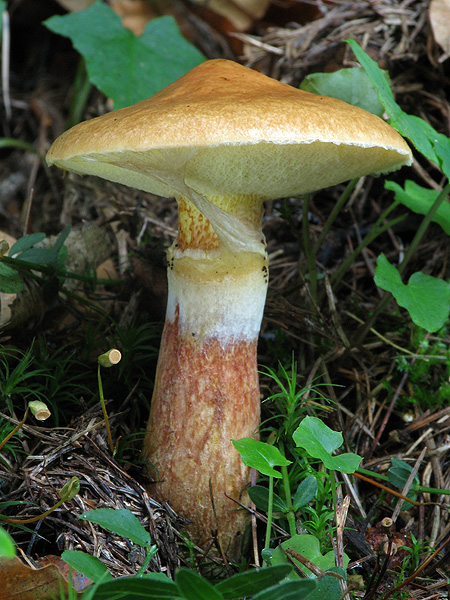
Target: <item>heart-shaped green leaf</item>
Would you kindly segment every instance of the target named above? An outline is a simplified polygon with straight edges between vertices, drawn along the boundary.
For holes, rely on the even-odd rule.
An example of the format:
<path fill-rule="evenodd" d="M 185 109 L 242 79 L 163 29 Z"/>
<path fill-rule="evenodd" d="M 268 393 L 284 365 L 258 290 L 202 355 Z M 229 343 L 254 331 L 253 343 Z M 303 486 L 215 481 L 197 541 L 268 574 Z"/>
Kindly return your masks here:
<path fill-rule="evenodd" d="M 287 460 L 276 447 L 252 438 L 243 438 L 239 440 L 233 440 L 232 443 L 239 452 L 242 460 L 248 466 L 257 469 L 260 473 L 277 478 L 281 478 L 281 474 L 272 467 L 291 465 L 291 461 Z"/>

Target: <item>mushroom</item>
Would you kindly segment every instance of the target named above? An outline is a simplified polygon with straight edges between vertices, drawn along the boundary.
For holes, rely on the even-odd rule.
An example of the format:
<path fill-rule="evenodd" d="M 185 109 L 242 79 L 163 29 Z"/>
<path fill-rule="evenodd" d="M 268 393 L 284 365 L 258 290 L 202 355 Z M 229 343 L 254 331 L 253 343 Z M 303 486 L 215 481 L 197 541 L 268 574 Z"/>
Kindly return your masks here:
<path fill-rule="evenodd" d="M 411 151 L 401 136 L 382 119 L 341 101 L 304 92 L 228 60 L 208 60 L 148 100 L 82 123 L 60 136 L 48 151 L 47 164 L 78 173 L 95 175 L 158 195 L 177 198 L 179 213 L 178 237 L 168 251 L 168 305 L 143 453 L 153 473 L 155 494 L 193 522 L 190 531 L 195 542 L 205 545 L 216 531 L 221 547 L 231 557 L 237 557 L 248 515 L 234 501 L 246 504 L 249 472 L 230 440 L 257 435 L 260 413 L 256 352 L 268 281 L 268 261 L 261 223 L 264 201 L 306 193 L 371 173 L 384 173 L 411 163 Z"/>

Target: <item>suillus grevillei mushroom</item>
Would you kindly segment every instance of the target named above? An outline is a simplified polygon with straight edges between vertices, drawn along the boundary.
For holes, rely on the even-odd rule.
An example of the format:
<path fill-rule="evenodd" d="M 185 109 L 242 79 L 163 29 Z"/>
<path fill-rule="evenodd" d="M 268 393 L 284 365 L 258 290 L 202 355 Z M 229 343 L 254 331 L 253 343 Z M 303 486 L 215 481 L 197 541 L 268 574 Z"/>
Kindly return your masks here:
<path fill-rule="evenodd" d="M 167 252 L 168 272 L 168 302 L 144 451 L 156 482 L 151 488 L 156 496 L 193 522 L 190 531 L 195 542 L 206 545 L 214 532 L 227 555 L 236 558 L 248 516 L 233 500 L 246 504 L 250 474 L 230 440 L 257 435 L 260 416 L 260 401 L 256 359 L 257 343 L 268 284 L 268 262 L 261 224 L 264 201 L 315 191 L 359 176 L 389 172 L 412 162 L 410 149 L 401 136 L 382 119 L 338 100 L 303 92 L 231 61 L 219 59 L 206 61 L 148 100 L 82 123 L 61 135 L 47 152 L 47 163 L 69 171 L 98 176 L 165 197 L 177 198 L 179 214 L 178 236 Z"/>

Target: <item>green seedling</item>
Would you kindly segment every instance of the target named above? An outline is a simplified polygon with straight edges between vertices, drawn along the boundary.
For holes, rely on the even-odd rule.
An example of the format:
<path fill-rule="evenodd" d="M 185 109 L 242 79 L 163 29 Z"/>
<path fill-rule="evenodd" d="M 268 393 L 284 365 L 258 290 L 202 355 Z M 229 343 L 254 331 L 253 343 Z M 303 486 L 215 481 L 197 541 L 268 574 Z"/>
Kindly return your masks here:
<path fill-rule="evenodd" d="M 343 445 L 343 438 L 341 433 L 332 430 L 316 417 L 306 416 L 292 436 L 297 446 L 303 448 L 312 458 L 317 458 L 323 463 L 324 467 L 330 471 L 330 479 L 334 510 L 336 510 L 337 502 L 335 478 L 335 471 L 337 471 L 349 474 L 355 472 L 363 458 L 353 453 L 344 453 L 337 455 L 332 454 Z"/>
<path fill-rule="evenodd" d="M 0 445 L 0 451 L 10 440 L 23 426 L 27 418 L 30 410 L 37 420 L 43 421 L 49 418 L 51 414 L 46 404 L 41 401 L 31 401 L 28 405 L 21 421 L 1 440 Z"/>
<path fill-rule="evenodd" d="M 406 551 L 409 555 L 409 563 L 407 566 L 410 572 L 418 569 L 424 556 L 428 555 L 433 552 L 434 552 L 434 548 L 429 545 L 421 539 L 417 539 L 411 531 L 410 536 L 412 544 L 412 547 L 406 546 L 401 546 L 400 548 Z"/>
<path fill-rule="evenodd" d="M 72 500 L 79 492 L 80 488 L 80 483 L 78 477 L 72 477 L 71 480 L 64 485 L 59 492 L 60 500 L 52 507 L 46 511 L 34 517 L 19 519 L 5 517 L 0 514 L 0 521 L 13 524 L 25 525 L 39 521 L 50 514 L 58 508 L 65 502 Z"/>
<path fill-rule="evenodd" d="M 249 467 L 257 469 L 260 473 L 269 477 L 269 487 L 267 501 L 268 505 L 266 534 L 265 541 L 265 551 L 270 547 L 271 532 L 273 511 L 274 485 L 273 487 L 274 478 L 282 478 L 282 474 L 273 467 L 282 467 L 291 464 L 291 461 L 285 458 L 275 446 L 249 438 L 243 438 L 239 440 L 233 440 L 233 444 L 239 452 L 241 456 L 241 460 Z"/>
<path fill-rule="evenodd" d="M 396 102 L 389 85 L 380 68 L 359 46 L 354 40 L 347 40 L 358 60 L 377 89 L 379 99 L 385 108 L 390 120 L 390 124 L 411 141 L 415 147 L 423 156 L 436 164 L 442 170 L 448 181 L 450 174 L 450 139 L 439 133 L 430 125 L 421 118 L 405 113 Z M 449 207 L 446 199 L 450 191 L 450 183 L 447 181 L 441 192 L 435 193 L 422 189 L 411 182 L 407 182 L 403 190 L 387 181 L 386 186 L 396 192 L 396 202 L 404 203 L 409 208 L 425 216 L 414 237 L 398 269 L 400 275 L 410 260 L 430 223 L 434 221 L 440 224 L 444 231 L 448 232 Z M 414 292 L 414 302 L 411 301 L 411 290 L 409 290 L 405 308 L 411 313 L 411 305 L 413 304 L 412 318 L 416 320 L 421 313 L 421 321 L 428 331 L 435 331 L 442 326 L 450 312 L 450 298 L 448 285 L 439 284 L 439 288 L 427 279 L 420 292 Z M 380 288 L 391 292 L 400 305 L 405 302 L 405 288 L 400 285 L 392 285 L 393 276 L 388 265 L 382 262 L 377 268 Z M 434 314 L 434 305 L 430 307 L 429 298 L 430 293 L 435 297 L 440 293 L 441 312 L 438 319 Z M 379 312 L 385 307 L 379 305 Z"/>
<path fill-rule="evenodd" d="M 424 217 L 398 269 L 388 263 L 383 256 L 378 259 L 375 281 L 380 288 L 391 293 L 400 305 L 408 310 L 413 321 L 431 332 L 437 331 L 448 317 L 450 310 L 450 287 L 448 283 L 421 273 L 413 274 L 407 286 L 402 283 L 400 276 L 405 269 L 431 222 L 438 223 L 446 233 L 450 233 L 450 207 L 446 199 L 450 191 L 450 183 L 446 183 L 441 192 L 427 189 L 411 181 L 406 181 L 404 187 L 388 180 L 384 187 L 395 192 L 395 198 L 355 249 L 346 258 L 330 277 L 330 283 L 334 290 L 358 255 L 382 233 L 405 218 L 402 214 L 386 223 L 387 216 L 401 204 Z M 407 138 L 423 156 L 437 165 L 448 179 L 450 175 L 450 139 L 439 133 L 421 118 L 405 113 L 395 101 L 387 74 L 360 47 L 353 39 L 348 41 L 363 69 L 345 69 L 332 74 L 314 74 L 309 76 L 301 87 L 312 88 L 317 93 L 331 95 L 361 106 L 360 91 L 365 90 L 364 98 L 378 95 L 378 102 L 388 114 L 391 125 Z M 322 241 L 356 185 L 356 181 L 351 181 L 324 225 L 320 238 L 312 249 L 308 234 L 304 229 L 305 251 L 307 259 L 312 298 L 316 300 L 317 272 L 315 257 Z M 368 330 L 377 316 L 382 312 L 390 298 L 386 295 L 364 329 Z M 373 104 L 364 108 L 379 115 L 379 107 Z M 308 198 L 304 209 L 308 209 Z"/>
<path fill-rule="evenodd" d="M 409 408 L 417 403 L 421 408 L 433 410 L 447 406 L 450 401 L 450 347 L 448 343 L 449 333 L 449 324 L 448 322 L 433 336 L 429 336 L 422 328 L 414 328 L 412 345 L 418 349 L 411 358 L 404 356 L 399 356 L 396 361 L 396 365 L 399 372 L 408 374 L 409 388 L 409 394 L 402 397 L 399 404 L 401 408 Z"/>
<path fill-rule="evenodd" d="M 292 463 L 275 446 L 249 438 L 233 442 L 245 464 L 256 469 L 269 478 L 268 490 L 262 486 L 253 486 L 248 492 L 257 507 L 267 511 L 267 525 L 264 549 L 262 553 L 264 560 L 269 563 L 272 559 L 273 551 L 270 546 L 272 521 L 275 515 L 280 514 L 288 519 L 291 539 L 296 539 L 296 522 L 295 513 L 301 509 L 311 516 L 310 527 L 319 534 L 313 537 L 316 545 L 320 547 L 319 537 L 321 531 L 326 527 L 329 520 L 333 518 L 333 511 L 323 510 L 319 513 L 307 505 L 317 493 L 317 479 L 312 476 L 306 477 L 299 486 L 292 500 L 287 469 Z M 294 443 L 305 450 L 307 457 L 320 459 L 326 468 L 331 471 L 330 482 L 334 508 L 336 505 L 336 487 L 334 481 L 334 471 L 353 473 L 358 467 L 362 458 L 350 452 L 334 456 L 334 451 L 341 447 L 343 440 L 341 434 L 330 429 L 318 418 L 306 416 L 293 434 Z M 285 493 L 284 499 L 273 491 L 274 479 L 282 479 Z M 281 472 L 274 468 L 280 466 Z"/>
<path fill-rule="evenodd" d="M 14 558 L 16 554 L 16 548 L 13 540 L 9 534 L 0 526 L 0 559 L 4 558 L 9 559 Z"/>
<path fill-rule="evenodd" d="M 270 378 L 276 385 L 279 390 L 274 393 L 269 395 L 264 401 L 264 403 L 272 403 L 275 407 L 276 411 L 274 415 L 262 423 L 263 428 L 268 427 L 272 420 L 276 420 L 281 421 L 281 426 L 277 430 L 277 436 L 284 444 L 291 444 L 292 436 L 308 408 L 313 406 L 319 410 L 326 411 L 327 409 L 321 402 L 329 403 L 330 401 L 319 389 L 326 384 L 314 384 L 303 387 L 299 387 L 299 376 L 297 364 L 292 356 L 290 368 L 286 368 L 280 363 L 277 370 L 267 367 L 263 367 L 260 371 L 260 373 Z M 308 400 L 304 401 L 306 396 L 308 396 Z"/>
<path fill-rule="evenodd" d="M 450 284 L 440 279 L 418 272 L 411 276 L 407 285 L 403 284 L 400 273 L 387 259 L 383 253 L 377 259 L 374 281 L 381 288 L 392 293 L 399 305 L 407 309 L 414 324 L 430 332 L 434 332 L 440 329 L 448 317 L 450 304 Z"/>
<path fill-rule="evenodd" d="M 33 347 L 31 346 L 27 352 L 23 353 L 19 351 L 15 352 L 2 348 L 0 363 L 0 403 L 8 406 L 9 410 L 13 413 L 13 398 L 17 396 L 22 396 L 29 402 L 31 399 L 43 401 L 46 397 L 45 390 L 45 385 L 35 380 L 41 377 L 47 378 L 47 375 L 43 369 L 33 367 Z M 10 362 L 19 358 L 17 365 L 11 369 Z"/>
<path fill-rule="evenodd" d="M 115 349 L 111 349 L 98 357 L 98 386 L 100 401 L 104 418 L 108 441 L 112 455 L 115 453 L 115 449 L 111 433 L 104 397 L 102 380 L 101 375 L 101 367 L 108 368 L 115 366 L 121 361 L 121 354 L 119 350 Z"/>
<path fill-rule="evenodd" d="M 113 100 L 115 109 L 131 105 L 153 95 L 205 60 L 204 56 L 192 45 L 182 37 L 174 18 L 165 16 L 150 21 L 141 36 L 137 36 L 129 30 L 123 27 L 120 17 L 104 2 L 96 2 L 85 10 L 61 16 L 54 16 L 44 22 L 47 28 L 60 35 L 70 38 L 75 48 L 84 58 L 88 77 L 91 83 Z"/>

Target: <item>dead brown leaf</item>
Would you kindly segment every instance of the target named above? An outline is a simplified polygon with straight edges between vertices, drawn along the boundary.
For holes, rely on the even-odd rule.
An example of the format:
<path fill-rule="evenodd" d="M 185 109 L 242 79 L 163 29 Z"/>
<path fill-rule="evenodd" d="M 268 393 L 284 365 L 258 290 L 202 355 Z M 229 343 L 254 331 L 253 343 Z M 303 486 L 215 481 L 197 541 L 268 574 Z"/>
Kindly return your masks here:
<path fill-rule="evenodd" d="M 67 593 L 69 588 L 67 581 L 69 574 L 66 563 L 57 557 L 46 557 L 46 562 L 50 563 L 43 567 L 36 569 L 26 565 L 17 557 L 13 559 L 0 559 L 0 600 L 36 600 L 37 597 L 41 600 L 53 600 L 60 597 L 60 589 Z"/>
<path fill-rule="evenodd" d="M 429 11 L 429 17 L 434 38 L 437 44 L 443 49 L 445 54 L 440 58 L 440 62 L 442 62 L 450 56 L 450 30 L 449 26 L 450 20 L 450 0 L 431 0 Z"/>

